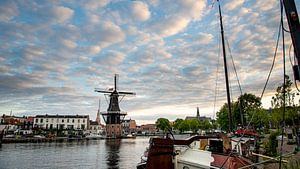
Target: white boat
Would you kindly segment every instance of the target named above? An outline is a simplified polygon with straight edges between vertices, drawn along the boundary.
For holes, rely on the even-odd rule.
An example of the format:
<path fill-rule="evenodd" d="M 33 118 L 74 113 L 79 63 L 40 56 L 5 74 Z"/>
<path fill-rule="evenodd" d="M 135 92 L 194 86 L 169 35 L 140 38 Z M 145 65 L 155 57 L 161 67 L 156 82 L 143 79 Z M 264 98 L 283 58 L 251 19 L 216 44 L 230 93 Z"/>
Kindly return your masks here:
<path fill-rule="evenodd" d="M 253 164 L 251 161 L 241 156 L 238 152 L 234 153 L 229 153 L 224 150 L 223 143 L 227 142 L 219 136 L 201 136 L 197 135 L 184 140 L 177 140 L 162 138 L 152 138 L 150 141 L 150 147 L 144 154 L 141 158 L 141 163 L 137 164 L 137 169 L 155 169 L 159 168 L 186 169 L 205 169 L 218 168 L 235 169 L 249 165 Z M 201 143 L 202 139 L 204 141 Z"/>
<path fill-rule="evenodd" d="M 99 133 L 90 133 L 86 135 L 85 138 L 88 139 L 103 139 L 106 137 Z"/>

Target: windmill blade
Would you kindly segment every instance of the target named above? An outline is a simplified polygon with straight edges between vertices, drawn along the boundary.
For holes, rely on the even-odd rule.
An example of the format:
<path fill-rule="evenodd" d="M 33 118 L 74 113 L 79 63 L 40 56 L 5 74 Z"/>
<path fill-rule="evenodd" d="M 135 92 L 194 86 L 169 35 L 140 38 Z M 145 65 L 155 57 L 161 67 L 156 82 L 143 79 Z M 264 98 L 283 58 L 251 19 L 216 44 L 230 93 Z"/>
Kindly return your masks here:
<path fill-rule="evenodd" d="M 97 88 L 96 87 L 94 91 L 96 92 L 103 93 L 112 93 L 112 91 L 107 91 L 101 90 Z"/>
<path fill-rule="evenodd" d="M 119 94 L 130 95 L 136 95 L 136 93 L 132 92 L 118 92 Z"/>

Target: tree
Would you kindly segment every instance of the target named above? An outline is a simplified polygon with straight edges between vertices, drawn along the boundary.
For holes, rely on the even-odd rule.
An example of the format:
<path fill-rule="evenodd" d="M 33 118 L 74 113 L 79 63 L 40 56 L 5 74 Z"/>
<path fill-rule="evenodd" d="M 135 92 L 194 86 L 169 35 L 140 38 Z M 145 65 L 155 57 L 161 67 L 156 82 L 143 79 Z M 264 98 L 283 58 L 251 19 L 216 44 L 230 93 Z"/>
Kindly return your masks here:
<path fill-rule="evenodd" d="M 241 117 L 241 113 L 245 115 L 248 122 L 250 120 L 249 117 L 252 117 L 253 114 L 256 113 L 262 110 L 260 98 L 254 95 L 249 93 L 244 93 L 246 94 L 241 95 L 236 102 L 231 103 L 232 105 L 232 120 L 233 124 L 232 125 L 235 129 L 238 125 L 242 124 L 242 118 L 244 119 L 244 116 Z M 228 130 L 229 128 L 228 123 L 229 125 L 228 112 L 228 105 L 226 102 L 217 113 L 217 122 L 223 130 Z M 256 121 L 252 121 L 254 125 L 255 124 L 257 123 Z M 245 125 L 246 124 L 245 122 L 246 120 L 243 120 Z"/>
<path fill-rule="evenodd" d="M 295 125 L 295 120 L 297 120 L 297 109 L 295 104 L 294 103 L 295 93 L 292 92 L 292 82 L 286 74 L 285 79 L 285 83 L 277 87 L 276 91 L 275 96 L 272 97 L 271 103 L 273 110 L 272 109 L 271 119 L 272 121 L 276 126 L 278 129 L 280 126 L 280 124 L 283 120 L 282 114 L 284 110 L 283 109 L 284 105 L 286 107 L 285 112 L 285 122 L 290 125 Z"/>
<path fill-rule="evenodd" d="M 226 102 L 217 113 L 217 122 L 222 130 L 228 130 L 229 128 L 228 123 L 229 125 L 228 112 L 228 106 Z"/>
<path fill-rule="evenodd" d="M 207 120 L 203 120 L 199 122 L 199 128 L 203 130 L 207 130 L 213 128 L 212 124 Z"/>
<path fill-rule="evenodd" d="M 189 131 L 190 129 L 190 125 L 188 121 L 189 120 L 184 120 L 180 123 L 179 128 L 180 132 Z"/>
<path fill-rule="evenodd" d="M 183 119 L 179 119 L 179 118 L 175 120 L 173 125 L 174 129 L 179 130 L 180 131 L 179 127 L 180 125 L 184 120 Z"/>
<path fill-rule="evenodd" d="M 192 132 L 195 133 L 199 130 L 199 125 L 200 121 L 197 119 L 190 119 L 192 120 L 187 120 L 189 124 L 190 128 L 190 130 L 194 131 Z"/>
<path fill-rule="evenodd" d="M 295 93 L 292 93 L 292 81 L 290 80 L 288 75 L 285 75 L 285 90 L 284 88 L 284 84 L 281 85 L 277 87 L 275 96 L 272 97 L 271 103 L 273 108 L 280 108 L 284 106 L 284 91 L 285 93 L 285 106 L 294 106 L 294 103 Z"/>
<path fill-rule="evenodd" d="M 242 124 L 247 125 L 247 122 L 249 122 L 251 117 L 254 116 L 255 118 L 256 114 L 253 114 L 261 110 L 262 109 L 261 106 L 262 105 L 261 100 L 260 98 L 254 95 L 249 93 L 246 93 L 242 95 L 238 98 L 238 110 L 236 110 L 242 114 L 242 118 L 240 114 L 240 118 L 239 123 Z"/>
<path fill-rule="evenodd" d="M 156 124 L 157 128 L 158 128 L 163 131 L 165 132 L 168 128 L 172 128 L 171 127 L 169 120 L 165 118 L 159 118 L 158 120 L 157 118 Z"/>

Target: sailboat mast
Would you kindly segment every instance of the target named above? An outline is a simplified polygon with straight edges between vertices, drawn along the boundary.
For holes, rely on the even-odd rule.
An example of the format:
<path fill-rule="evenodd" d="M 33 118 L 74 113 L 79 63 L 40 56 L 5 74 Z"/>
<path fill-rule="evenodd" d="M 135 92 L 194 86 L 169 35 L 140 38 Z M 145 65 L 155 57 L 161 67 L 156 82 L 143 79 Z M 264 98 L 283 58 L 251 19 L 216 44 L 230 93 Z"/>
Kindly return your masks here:
<path fill-rule="evenodd" d="M 221 30 L 222 44 L 223 53 L 224 63 L 225 76 L 226 84 L 227 99 L 228 107 L 228 111 L 229 125 L 229 129 L 228 129 L 230 133 L 232 130 L 232 120 L 231 103 L 229 87 L 228 72 L 227 67 L 226 52 L 225 47 L 224 32 L 222 20 L 222 16 L 220 3 L 219 0 L 217 0 L 218 2 L 219 11 L 220 19 L 220 26 Z"/>

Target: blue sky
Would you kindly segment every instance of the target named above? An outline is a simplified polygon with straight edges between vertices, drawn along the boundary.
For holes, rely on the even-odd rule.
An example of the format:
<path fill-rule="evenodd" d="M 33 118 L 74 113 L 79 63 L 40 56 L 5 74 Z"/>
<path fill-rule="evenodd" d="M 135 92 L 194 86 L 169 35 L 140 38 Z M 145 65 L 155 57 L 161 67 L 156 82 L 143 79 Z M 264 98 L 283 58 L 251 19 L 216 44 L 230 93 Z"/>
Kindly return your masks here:
<path fill-rule="evenodd" d="M 171 120 L 195 114 L 198 105 L 202 115 L 214 117 L 214 112 L 218 110 L 226 101 L 223 67 L 223 62 L 219 51 L 220 38 L 217 5 L 212 6 L 213 0 L 160 0 L 138 1 L 116 0 L 44 1 L 21 1 L 1 0 L 0 5 L 0 94 L 0 114 L 8 114 L 12 110 L 15 115 L 56 114 L 89 114 L 94 120 L 98 107 L 98 101 L 101 97 L 101 110 L 107 110 L 107 104 L 104 96 L 94 92 L 94 88 L 108 89 L 113 86 L 113 77 L 115 73 L 119 74 L 119 90 L 136 92 L 137 96 L 124 98 L 121 104 L 121 109 L 128 112 L 128 117 L 137 120 L 138 124 L 154 122 L 158 117 L 165 117 Z M 226 38 L 230 45 L 231 50 L 244 92 L 260 95 L 272 61 L 280 18 L 279 1 L 273 0 L 266 1 L 258 0 L 221 0 Z M 282 63 L 280 46 L 274 70 L 263 101 L 264 107 L 268 108 L 270 104 L 270 98 L 282 80 Z M 230 58 L 228 60 L 232 93 L 232 99 L 236 100 L 239 95 L 239 91 Z M 291 42 L 288 34 L 286 34 L 286 44 L 288 49 Z M 217 101 L 214 107 L 214 103 L 217 76 Z M 292 77 L 290 63 L 287 67 L 288 74 Z"/>

